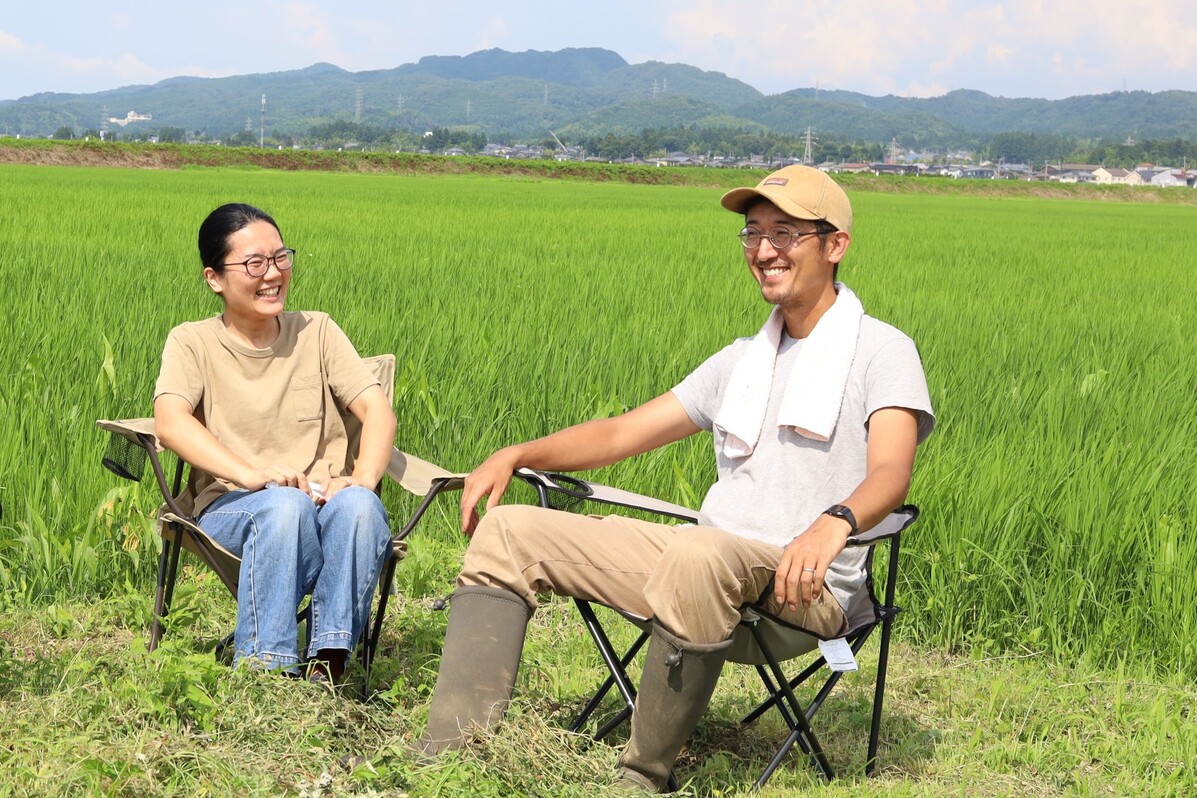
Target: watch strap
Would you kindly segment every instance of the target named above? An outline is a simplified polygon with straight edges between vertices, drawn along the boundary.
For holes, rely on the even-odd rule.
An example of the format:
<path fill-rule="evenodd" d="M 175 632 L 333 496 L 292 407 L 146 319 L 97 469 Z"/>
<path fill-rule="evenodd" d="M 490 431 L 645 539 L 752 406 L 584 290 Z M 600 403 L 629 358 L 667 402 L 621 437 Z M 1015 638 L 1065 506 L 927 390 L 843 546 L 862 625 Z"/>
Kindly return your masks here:
<path fill-rule="evenodd" d="M 850 529 L 849 536 L 855 536 L 859 531 L 859 527 L 855 517 L 851 509 L 842 504 L 835 504 L 825 510 L 823 514 L 830 515 L 847 521 L 850 525 Z"/>

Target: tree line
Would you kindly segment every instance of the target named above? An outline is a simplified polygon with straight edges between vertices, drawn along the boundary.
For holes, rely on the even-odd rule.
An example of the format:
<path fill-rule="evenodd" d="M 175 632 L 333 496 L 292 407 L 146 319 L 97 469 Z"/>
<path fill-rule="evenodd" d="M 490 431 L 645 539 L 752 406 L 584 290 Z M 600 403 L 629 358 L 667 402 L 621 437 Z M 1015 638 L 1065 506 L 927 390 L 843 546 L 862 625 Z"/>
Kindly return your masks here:
<path fill-rule="evenodd" d="M 647 160 L 678 152 L 736 160 L 756 157 L 768 162 L 805 156 L 806 137 L 740 128 L 687 126 L 648 128 L 634 134 L 598 133 L 580 136 L 569 145 L 579 147 L 587 155 L 610 161 L 638 158 Z M 1102 164 L 1108 167 L 1132 168 L 1144 162 L 1178 167 L 1197 162 L 1197 142 L 1181 138 L 1114 141 L 1081 139 L 1057 134 L 1006 132 L 972 144 L 976 160 L 1030 164 L 1035 168 L 1062 163 Z M 502 144 L 525 143 L 543 146 L 549 155 L 559 147 L 550 134 L 536 140 L 519 142 L 500 136 L 490 137 L 478 128 L 435 127 L 426 131 L 411 128 L 387 127 L 343 120 L 313 125 L 303 137 L 272 133 L 262 142 L 259 132 L 245 130 L 220 140 L 230 146 L 309 147 L 441 152 L 454 146 L 475 155 L 492 142 Z M 812 139 L 811 156 L 813 162 L 877 162 L 887 159 L 887 143 L 819 137 Z M 202 131 L 189 132 L 180 127 L 162 126 L 154 129 L 106 131 L 105 140 L 145 140 L 154 136 L 160 143 L 181 143 L 207 140 Z M 77 131 L 64 125 L 52 137 L 58 139 L 101 138 L 99 130 Z M 932 159 L 943 163 L 954 158 L 950 154 L 939 154 Z"/>

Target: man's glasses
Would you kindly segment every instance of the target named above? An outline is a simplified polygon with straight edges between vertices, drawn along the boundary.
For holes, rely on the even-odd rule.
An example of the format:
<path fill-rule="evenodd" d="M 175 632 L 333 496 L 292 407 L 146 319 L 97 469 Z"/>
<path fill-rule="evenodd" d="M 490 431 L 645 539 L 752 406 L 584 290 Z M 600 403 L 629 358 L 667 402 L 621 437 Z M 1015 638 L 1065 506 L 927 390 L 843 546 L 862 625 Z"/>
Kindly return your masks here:
<path fill-rule="evenodd" d="M 785 250 L 797 243 L 804 237 L 823 234 L 819 231 L 792 231 L 784 229 L 779 229 L 767 235 L 751 228 L 745 228 L 737 234 L 744 248 L 748 250 L 758 249 L 763 239 L 767 239 L 775 250 Z"/>
<path fill-rule="evenodd" d="M 255 278 L 264 276 L 272 263 L 280 271 L 286 271 L 292 268 L 294 263 L 295 249 L 285 248 L 270 256 L 255 255 L 242 262 L 222 264 L 226 267 L 242 267 L 248 275 Z"/>

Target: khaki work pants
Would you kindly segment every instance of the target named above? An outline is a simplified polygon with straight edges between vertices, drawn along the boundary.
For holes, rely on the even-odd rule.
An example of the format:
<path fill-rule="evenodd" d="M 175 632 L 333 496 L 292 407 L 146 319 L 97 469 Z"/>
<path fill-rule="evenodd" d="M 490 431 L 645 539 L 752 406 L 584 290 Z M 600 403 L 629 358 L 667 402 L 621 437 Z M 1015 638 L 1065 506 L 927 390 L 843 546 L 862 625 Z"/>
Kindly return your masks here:
<path fill-rule="evenodd" d="M 467 551 L 458 584 L 504 588 L 522 597 L 533 610 L 537 605 L 536 594 L 547 593 L 596 601 L 659 623 L 682 640 L 698 644 L 717 643 L 729 638 L 740 620 L 739 607 L 756 602 L 769 585 L 783 552 L 781 548 L 706 526 L 676 526 L 617 516 L 588 516 L 524 505 L 504 505 L 491 510 L 480 522 Z M 779 613 L 770 589 L 764 607 L 787 621 L 831 638 L 846 629 L 845 613 L 826 588 L 811 608 Z"/>

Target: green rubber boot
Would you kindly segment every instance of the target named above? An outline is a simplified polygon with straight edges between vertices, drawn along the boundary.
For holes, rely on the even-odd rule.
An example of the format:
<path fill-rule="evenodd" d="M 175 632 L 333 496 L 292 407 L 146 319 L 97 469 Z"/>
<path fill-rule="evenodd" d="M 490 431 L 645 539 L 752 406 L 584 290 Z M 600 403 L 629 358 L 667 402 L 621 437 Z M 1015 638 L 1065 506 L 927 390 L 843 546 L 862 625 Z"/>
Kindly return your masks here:
<path fill-rule="evenodd" d="M 468 586 L 459 588 L 453 594 L 440 665 L 425 735 L 412 746 L 416 753 L 430 755 L 460 749 L 465 743 L 471 728 L 486 729 L 501 720 L 511 699 L 531 610 L 523 600 L 510 591 L 492 587 Z"/>
<path fill-rule="evenodd" d="M 630 739 L 619 761 L 620 771 L 618 785 L 623 788 L 660 792 L 666 788 L 676 758 L 708 705 L 727 655 L 731 639 L 712 644 L 695 644 L 684 641 L 654 623 L 632 719 Z"/>

